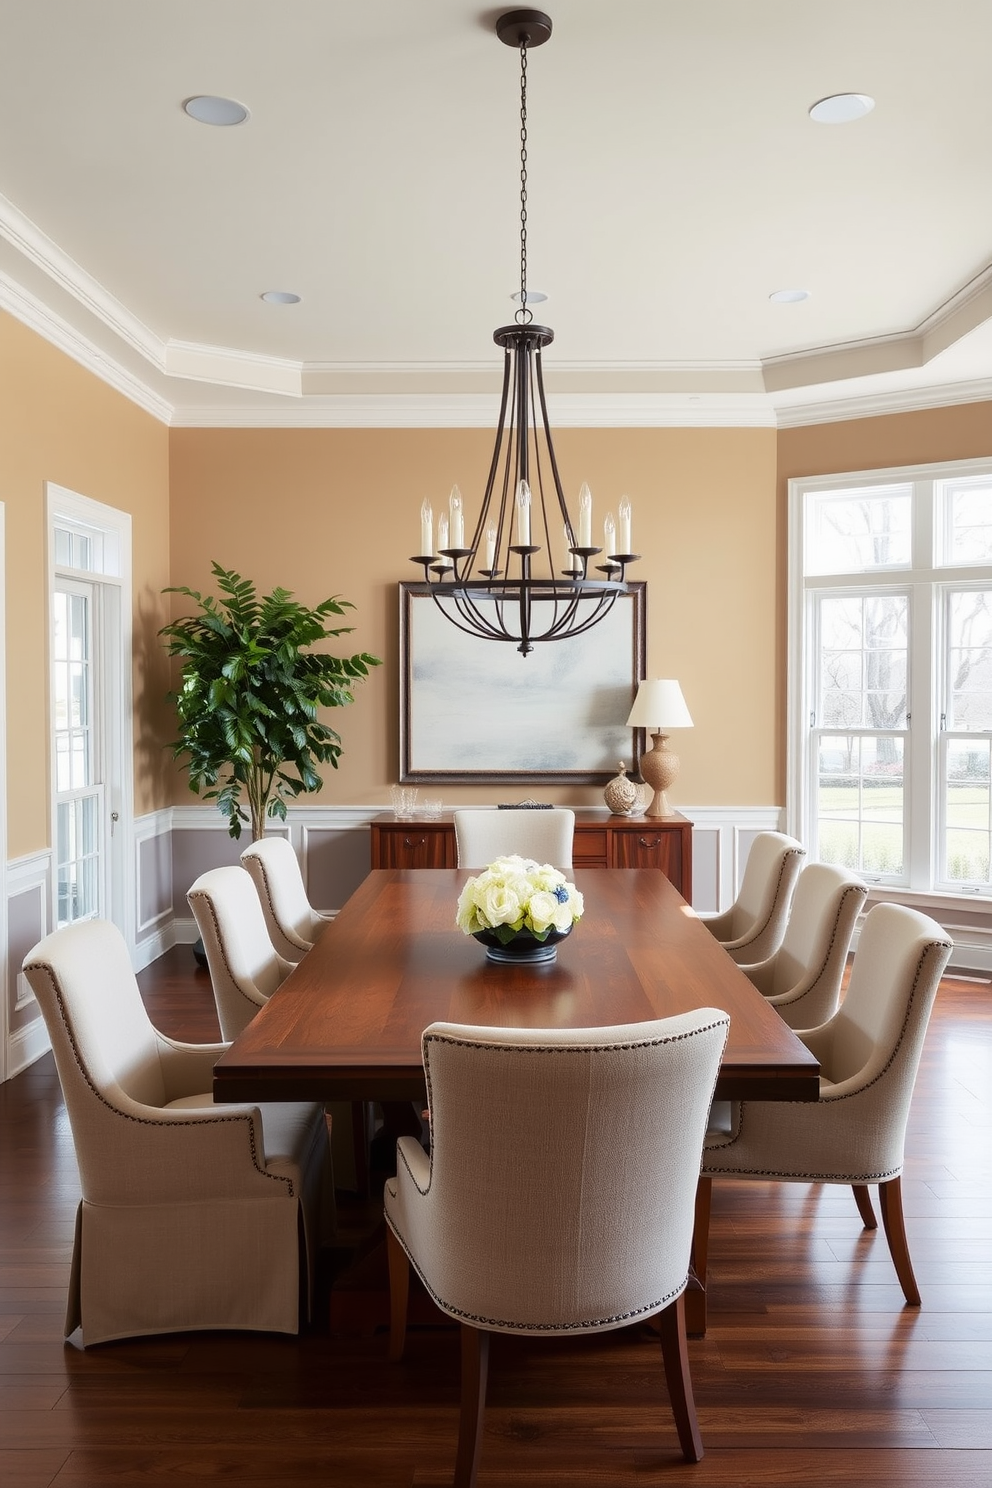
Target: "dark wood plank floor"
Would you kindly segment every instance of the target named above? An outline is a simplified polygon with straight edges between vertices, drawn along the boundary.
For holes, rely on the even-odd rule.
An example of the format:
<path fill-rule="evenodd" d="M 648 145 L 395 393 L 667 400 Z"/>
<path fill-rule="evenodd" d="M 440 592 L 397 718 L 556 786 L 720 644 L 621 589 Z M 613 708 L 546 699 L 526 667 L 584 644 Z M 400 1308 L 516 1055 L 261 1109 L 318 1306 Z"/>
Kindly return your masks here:
<path fill-rule="evenodd" d="M 906 1310 L 880 1234 L 863 1233 L 849 1191 L 824 1187 L 725 1183 L 716 1187 L 711 1245 L 710 1332 L 689 1347 L 706 1456 L 697 1467 L 682 1464 L 668 1410 L 658 1347 L 647 1328 L 566 1342 L 495 1339 L 481 1477 L 482 1488 L 692 1484 L 699 1488 L 768 1488 L 821 1482 L 846 1488 L 987 1487 L 992 1481 L 992 1004 L 990 984 L 948 978 L 941 987 L 913 1108 L 904 1183 L 908 1230 L 924 1306 Z M 117 1343 L 82 1351 L 61 1338 L 77 1178 L 70 1135 L 50 1055 L 0 1090 L 0 1475 L 5 1488 L 101 1488 L 153 1483 L 271 1488 L 326 1484 L 339 1488 L 422 1488 L 451 1481 L 459 1379 L 455 1332 L 415 1329 L 400 1367 L 384 1362 L 384 1336 L 336 1337 L 323 1324 L 299 1339 L 205 1333 Z M 183 947 L 141 975 L 152 1018 L 168 1033 L 199 1040 L 217 1036 L 208 982 Z M 360 1227 L 362 1214 L 344 1209 L 342 1220 Z"/>

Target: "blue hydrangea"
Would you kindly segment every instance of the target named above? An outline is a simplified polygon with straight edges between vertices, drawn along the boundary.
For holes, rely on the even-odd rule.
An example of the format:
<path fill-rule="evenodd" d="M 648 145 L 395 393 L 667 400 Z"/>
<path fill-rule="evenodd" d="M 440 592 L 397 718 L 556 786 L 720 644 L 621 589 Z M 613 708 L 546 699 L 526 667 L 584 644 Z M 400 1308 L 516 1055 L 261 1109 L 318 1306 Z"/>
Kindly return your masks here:
<path fill-rule="evenodd" d="M 554 889 L 555 897 L 558 902 L 563 904 L 568 902 L 569 896 L 567 888 L 563 885 L 559 885 Z"/>

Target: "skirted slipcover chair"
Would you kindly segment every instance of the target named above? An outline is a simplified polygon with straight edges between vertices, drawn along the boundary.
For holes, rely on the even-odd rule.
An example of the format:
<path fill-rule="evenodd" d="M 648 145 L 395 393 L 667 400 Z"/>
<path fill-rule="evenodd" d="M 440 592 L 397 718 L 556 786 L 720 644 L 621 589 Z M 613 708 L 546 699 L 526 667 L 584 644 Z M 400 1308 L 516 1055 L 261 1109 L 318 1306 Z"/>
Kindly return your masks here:
<path fill-rule="evenodd" d="M 728 910 L 715 914 L 701 914 L 700 920 L 738 964 L 755 964 L 772 956 L 784 938 L 791 901 L 806 853 L 800 842 L 778 832 L 760 832 L 753 839 L 736 901 Z"/>
<path fill-rule="evenodd" d="M 513 854 L 555 867 L 564 872 L 571 872 L 575 814 L 568 808 L 474 809 L 466 808 L 453 812 L 458 867 L 482 869 L 499 857 Z"/>
<path fill-rule="evenodd" d="M 258 894 L 247 870 L 239 866 L 227 866 L 205 871 L 194 881 L 187 895 L 203 943 L 223 1039 L 230 1041 L 238 1036 L 289 973 L 295 964 L 278 954 L 270 939 Z"/>
<path fill-rule="evenodd" d="M 741 969 L 792 1029 L 811 1028 L 827 1021 L 838 1007 L 849 948 L 855 927 L 868 893 L 867 885 L 842 867 L 813 862 L 802 868 L 793 898 L 783 943 L 771 957 L 755 965 L 742 965 Z"/>
<path fill-rule="evenodd" d="M 430 1156 L 412 1137 L 398 1139 L 397 1173 L 384 1190 L 392 1298 L 390 1358 L 402 1356 L 410 1263 L 439 1308 L 462 1324 L 462 1400 L 455 1484 L 460 1488 L 475 1483 L 484 1409 L 489 1333 L 561 1335 L 614 1329 L 655 1318 L 682 1454 L 694 1462 L 702 1455 L 686 1351 L 683 1293 L 687 1283 L 695 1194 L 703 1136 L 729 1024 L 726 1013 L 708 1008 L 666 1019 L 632 1025 L 574 1030 L 513 1029 L 434 1023 L 422 1035 L 432 1134 Z"/>
<path fill-rule="evenodd" d="M 322 1108 L 313 1104 L 213 1105 L 212 1067 L 224 1045 L 186 1045 L 159 1034 L 147 1017 L 122 935 L 113 924 L 91 919 L 49 934 L 27 955 L 23 967 L 48 1027 L 72 1132 L 82 1191 L 75 1228 L 65 1335 L 81 1326 L 83 1346 L 123 1337 L 191 1330 L 240 1329 L 297 1333 L 302 1292 L 309 1307 L 316 1255 L 333 1222 L 333 1189 L 327 1127 Z"/>
<path fill-rule="evenodd" d="M 252 878 L 260 901 L 272 945 L 283 958 L 297 964 L 312 946 L 329 923 L 329 917 L 314 910 L 308 899 L 297 855 L 290 842 L 285 837 L 267 836 L 252 843 L 241 852 L 241 862 Z"/>
<path fill-rule="evenodd" d="M 867 1185 L 877 1184 L 885 1232 L 897 1275 L 908 1303 L 919 1306 L 920 1298 L 906 1241 L 901 1194 L 905 1131 L 925 1034 L 938 985 L 952 950 L 952 940 L 934 920 L 908 907 L 882 903 L 869 910 L 860 937 L 846 994 L 837 1012 L 821 1026 L 798 1033 L 821 1065 L 820 1095 L 817 1103 L 745 1101 L 730 1107 L 730 1131 L 710 1130 L 704 1145 L 693 1264 L 700 1279 L 705 1277 L 709 1188 L 714 1177 L 851 1185 L 865 1228 L 877 1227 Z"/>

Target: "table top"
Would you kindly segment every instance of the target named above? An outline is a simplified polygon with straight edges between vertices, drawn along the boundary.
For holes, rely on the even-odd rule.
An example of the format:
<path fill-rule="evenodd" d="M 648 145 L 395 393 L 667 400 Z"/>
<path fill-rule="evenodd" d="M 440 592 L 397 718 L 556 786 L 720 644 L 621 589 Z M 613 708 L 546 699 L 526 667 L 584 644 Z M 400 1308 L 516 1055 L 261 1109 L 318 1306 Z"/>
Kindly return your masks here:
<path fill-rule="evenodd" d="M 717 943 L 664 875 L 652 869 L 576 869 L 573 878 L 584 896 L 586 911 L 549 966 L 519 967 L 487 962 L 484 947 L 455 928 L 455 901 L 469 872 L 455 869 L 373 870 L 321 937 L 214 1067 L 214 1096 L 220 1101 L 422 1099 L 421 1033 L 437 1019 L 484 1026 L 589 1027 L 645 1021 L 710 1005 L 730 1013 L 730 1034 L 717 1088 L 718 1098 L 817 1100 L 819 1064 Z"/>

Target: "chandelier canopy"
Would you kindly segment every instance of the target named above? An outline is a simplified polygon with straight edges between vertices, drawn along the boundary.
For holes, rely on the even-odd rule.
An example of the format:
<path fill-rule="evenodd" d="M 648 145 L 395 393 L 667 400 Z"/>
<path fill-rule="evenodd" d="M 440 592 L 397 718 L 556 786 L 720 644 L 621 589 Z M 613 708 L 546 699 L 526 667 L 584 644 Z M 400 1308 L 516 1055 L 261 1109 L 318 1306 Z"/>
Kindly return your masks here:
<path fill-rule="evenodd" d="M 537 642 L 558 640 L 581 634 L 606 616 L 626 587 L 626 567 L 639 556 L 631 551 L 631 508 L 625 497 L 619 507 L 619 530 L 612 514 L 605 519 L 603 546 L 592 541 L 592 499 L 586 484 L 580 491 L 577 523 L 573 523 L 564 495 L 554 450 L 543 382 L 542 352 L 555 338 L 551 328 L 534 324 L 529 301 L 545 298 L 527 291 L 527 51 L 549 40 L 552 20 L 540 10 L 513 10 L 497 19 L 495 31 L 501 41 L 520 50 L 520 285 L 515 323 L 497 328 L 493 340 L 504 349 L 502 395 L 493 456 L 479 514 L 472 536 L 466 544 L 464 503 L 457 486 L 451 492 L 448 511 L 438 516 L 436 535 L 433 510 L 426 500 L 421 510 L 421 553 L 411 561 L 421 565 L 435 602 L 452 624 L 477 637 L 510 642 L 525 656 Z M 589 574 L 589 562 L 605 552 L 605 560 Z"/>

